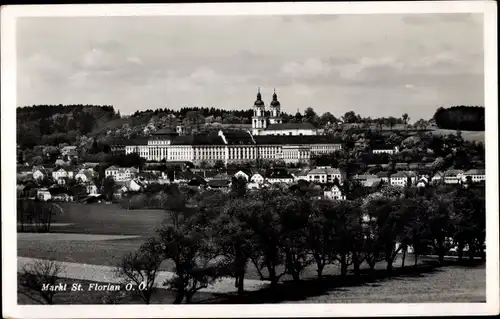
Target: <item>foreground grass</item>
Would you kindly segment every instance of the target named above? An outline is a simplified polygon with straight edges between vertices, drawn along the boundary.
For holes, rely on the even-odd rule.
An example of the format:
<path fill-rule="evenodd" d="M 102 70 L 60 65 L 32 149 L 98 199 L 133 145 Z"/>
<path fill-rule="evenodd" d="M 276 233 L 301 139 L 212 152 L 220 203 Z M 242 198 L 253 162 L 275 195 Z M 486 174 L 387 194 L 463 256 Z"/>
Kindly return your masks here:
<path fill-rule="evenodd" d="M 485 277 L 485 269 L 484 264 L 461 266 L 452 263 L 443 267 L 438 267 L 436 262 L 428 260 L 417 266 L 407 266 L 402 269 L 395 268 L 391 276 L 381 269 L 372 274 L 364 271 L 358 279 L 351 275 L 343 278 L 337 275 L 327 275 L 320 284 L 315 280 L 307 279 L 297 283 L 289 281 L 280 284 L 277 291 L 272 291 L 267 288 L 252 292 L 246 292 L 243 297 L 238 297 L 235 293 L 224 294 L 200 292 L 195 295 L 193 303 L 229 304 L 240 303 L 402 303 L 457 302 L 486 302 Z M 87 291 L 90 281 L 66 279 L 62 278 L 61 282 L 70 284 L 81 283 L 84 291 L 76 292 L 67 291 L 56 294 L 54 304 L 105 304 L 104 300 L 113 300 L 120 304 L 143 304 L 142 299 L 130 292 L 115 292 Z M 172 304 L 174 299 L 174 293 L 165 289 L 156 289 L 151 300 L 151 304 Z M 20 292 L 18 298 L 18 304 L 37 304 Z"/>
<path fill-rule="evenodd" d="M 365 271 L 357 278 L 351 274 L 343 278 L 338 275 L 327 275 L 321 282 L 311 279 L 296 283 L 289 281 L 280 284 L 277 292 L 266 288 L 255 292 L 248 292 L 242 297 L 232 294 L 219 295 L 218 303 L 294 303 L 418 303 L 441 302 L 486 302 L 486 287 L 485 283 L 486 273 L 483 263 L 465 266 L 458 266 L 455 262 L 443 267 L 439 267 L 436 261 L 428 260 L 417 266 L 408 266 L 394 269 L 390 276 L 382 268 L 373 273 Z"/>

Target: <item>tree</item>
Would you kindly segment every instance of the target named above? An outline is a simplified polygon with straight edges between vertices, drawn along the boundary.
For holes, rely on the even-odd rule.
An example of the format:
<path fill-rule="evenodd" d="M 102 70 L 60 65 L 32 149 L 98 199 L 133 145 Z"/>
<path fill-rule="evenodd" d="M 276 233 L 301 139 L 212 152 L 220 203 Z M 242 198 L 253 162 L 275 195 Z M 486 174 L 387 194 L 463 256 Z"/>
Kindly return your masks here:
<path fill-rule="evenodd" d="M 37 260 L 32 263 L 22 267 L 22 271 L 19 275 L 20 287 L 21 287 L 20 292 L 36 302 L 43 304 L 54 304 L 54 296 L 61 290 L 55 289 L 59 282 L 59 278 L 64 270 L 64 267 L 61 263 L 54 260 Z"/>
<path fill-rule="evenodd" d="M 405 125 L 407 125 L 409 120 L 410 120 L 410 118 L 407 113 L 404 113 L 401 117 L 401 118 L 403 121 Z"/>
<path fill-rule="evenodd" d="M 114 192 L 114 189 L 116 184 L 113 177 L 111 176 L 107 176 L 103 181 L 103 193 L 107 199 L 108 201 L 112 201 Z"/>
<path fill-rule="evenodd" d="M 127 254 L 122 260 L 116 271 L 117 275 L 124 278 L 125 284 L 132 283 L 134 287 L 132 291 L 138 295 L 146 304 L 150 304 L 152 293 L 153 295 L 155 281 L 158 273 L 159 267 L 163 260 L 161 245 L 159 241 L 155 238 L 149 238 L 136 252 Z"/>
<path fill-rule="evenodd" d="M 378 235 L 379 242 L 378 243 L 383 250 L 384 258 L 387 263 L 387 270 L 390 275 L 392 269 L 394 260 L 403 247 L 401 243 L 403 223 L 399 217 L 401 213 L 398 199 L 379 198 L 372 201 L 368 205 L 368 209 L 372 211 L 377 223 Z"/>
<path fill-rule="evenodd" d="M 173 262 L 175 276 L 163 283 L 170 289 L 176 291 L 176 297 L 173 303 L 178 304 L 185 299 L 187 303 L 191 303 L 192 298 L 197 291 L 206 287 L 220 277 L 227 274 L 227 268 L 223 261 L 218 261 L 215 254 L 211 251 L 211 246 L 209 238 L 204 230 L 197 228 L 190 219 L 184 219 L 175 226 L 167 226 L 158 231 L 164 258 Z"/>
<path fill-rule="evenodd" d="M 231 189 L 231 196 L 234 197 L 238 197 L 240 198 L 245 196 L 247 188 L 247 180 L 243 177 L 234 177 L 232 178 Z"/>
<path fill-rule="evenodd" d="M 332 208 L 331 202 L 327 201 L 317 201 L 312 204 L 312 210 L 307 223 L 308 236 L 307 237 L 307 250 L 314 258 L 317 269 L 317 278 L 320 282 L 323 272 L 325 266 L 333 263 L 335 259 L 332 251 L 333 245 L 333 217 L 335 213 Z"/>
<path fill-rule="evenodd" d="M 435 195 L 430 201 L 426 211 L 427 213 L 426 219 L 427 227 L 427 238 L 429 239 L 438 255 L 438 259 L 440 263 L 443 263 L 445 254 L 448 252 L 451 247 L 451 243 L 449 240 L 452 234 L 452 226 L 450 212 L 451 214 L 449 200 L 445 199 L 443 195 Z"/>
<path fill-rule="evenodd" d="M 241 211 L 236 212 L 235 217 L 242 221 L 247 228 L 251 231 L 252 245 L 253 246 L 251 260 L 259 274 L 262 280 L 270 280 L 271 284 L 271 289 L 276 289 L 279 280 L 286 272 L 286 270 L 280 273 L 277 272 L 277 267 L 284 263 L 284 252 L 282 248 L 282 229 L 280 219 L 280 212 L 285 211 L 286 206 L 290 204 L 289 199 L 279 190 L 271 189 L 273 190 L 263 190 L 258 193 L 254 193 L 247 201 L 246 209 Z M 266 267 L 268 275 L 266 278 L 261 271 Z"/>
<path fill-rule="evenodd" d="M 325 125 L 329 124 L 328 123 L 332 124 L 336 124 L 338 121 L 335 116 L 331 113 L 330 112 L 326 112 L 322 114 L 319 120 L 319 123 L 324 126 Z"/>
<path fill-rule="evenodd" d="M 239 212 L 247 209 L 248 202 L 246 200 L 237 198 L 236 200 L 227 201 L 223 209 L 224 214 L 220 215 L 216 221 L 214 228 L 217 234 L 216 241 L 219 253 L 232 261 L 232 271 L 235 278 L 235 286 L 237 287 L 239 296 L 243 295 L 244 289 L 244 280 L 248 259 L 253 255 L 252 244 L 252 231 L 246 227 L 245 222 L 238 219 Z"/>
<path fill-rule="evenodd" d="M 358 121 L 358 117 L 354 111 L 348 111 L 350 112 L 346 112 L 342 118 L 343 122 L 346 123 L 357 123 Z"/>

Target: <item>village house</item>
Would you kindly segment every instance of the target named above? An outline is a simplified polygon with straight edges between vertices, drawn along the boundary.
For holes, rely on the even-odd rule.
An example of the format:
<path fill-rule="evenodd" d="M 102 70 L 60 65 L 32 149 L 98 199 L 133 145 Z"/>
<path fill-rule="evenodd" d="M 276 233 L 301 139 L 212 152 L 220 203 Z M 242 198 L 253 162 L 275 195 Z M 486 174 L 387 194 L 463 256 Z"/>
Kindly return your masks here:
<path fill-rule="evenodd" d="M 299 180 L 303 180 L 308 181 L 308 170 L 298 170 L 293 173 L 292 174 L 293 178 L 294 176 L 294 181 L 297 182 Z"/>
<path fill-rule="evenodd" d="M 352 178 L 360 182 L 362 186 L 367 187 L 373 187 L 374 185 L 375 184 L 381 181 L 381 178 L 376 175 L 356 175 Z"/>
<path fill-rule="evenodd" d="M 37 166 L 33 167 L 33 178 L 36 180 L 40 180 L 45 178 L 48 177 L 48 173 L 50 173 L 42 166 Z"/>
<path fill-rule="evenodd" d="M 376 174 L 379 179 L 380 177 L 380 180 L 386 183 L 389 183 L 389 173 L 386 171 L 381 171 Z"/>
<path fill-rule="evenodd" d="M 208 180 L 207 189 L 226 189 L 230 187 L 231 185 L 231 181 L 226 179 L 213 179 L 209 181 Z"/>
<path fill-rule="evenodd" d="M 403 187 L 407 185 L 408 183 L 408 176 L 403 172 L 398 172 L 396 173 L 391 175 L 390 178 L 390 184 L 394 186 L 398 186 Z"/>
<path fill-rule="evenodd" d="M 419 188 L 427 187 L 429 184 L 429 179 L 425 176 L 421 176 L 423 177 L 420 177 L 416 184 L 416 187 Z"/>
<path fill-rule="evenodd" d="M 463 173 L 463 181 L 466 181 L 467 177 L 471 177 L 472 182 L 476 183 L 477 182 L 484 182 L 486 178 L 485 175 L 485 170 L 483 169 L 471 169 Z"/>
<path fill-rule="evenodd" d="M 81 169 L 75 176 L 75 180 L 76 180 L 82 183 L 87 183 L 93 180 L 93 170 L 91 169 Z"/>
<path fill-rule="evenodd" d="M 67 170 L 61 167 L 62 168 L 57 169 L 52 172 L 52 178 L 59 184 L 64 184 L 66 183 L 66 179 L 71 178 L 73 178 L 73 171 L 69 170 Z"/>
<path fill-rule="evenodd" d="M 414 171 L 404 171 L 404 172 L 409 179 L 410 186 L 411 185 L 415 185 L 417 182 L 418 178 L 418 174 Z"/>
<path fill-rule="evenodd" d="M 105 170 L 105 177 L 111 177 L 116 181 L 126 181 L 135 178 L 135 175 L 140 171 L 136 168 L 132 167 L 119 167 L 114 165 L 109 167 Z"/>
<path fill-rule="evenodd" d="M 272 184 L 279 183 L 291 184 L 294 180 L 293 176 L 286 170 L 284 169 L 271 169 L 266 172 L 265 177 L 265 178 L 268 182 Z"/>
<path fill-rule="evenodd" d="M 431 179 L 431 183 L 434 184 L 439 184 L 443 182 L 444 180 L 444 172 L 440 171 L 439 171 L 435 173 Z"/>
<path fill-rule="evenodd" d="M 243 170 L 238 170 L 233 176 L 236 178 L 243 178 L 248 182 L 251 176 L 251 172 L 246 172 Z"/>
<path fill-rule="evenodd" d="M 460 184 L 464 179 L 464 174 L 463 170 L 459 170 L 451 169 L 444 172 L 444 183 L 447 184 Z"/>
<path fill-rule="evenodd" d="M 375 154 L 384 154 L 382 153 L 393 155 L 391 154 L 395 154 L 399 152 L 399 147 L 386 144 L 377 144 L 372 146 L 372 153 Z"/>
<path fill-rule="evenodd" d="M 52 196 L 48 189 L 44 188 L 42 188 L 37 190 L 36 196 L 39 200 L 46 201 L 50 200 Z"/>
<path fill-rule="evenodd" d="M 327 190 L 324 191 L 324 197 L 325 199 L 336 200 L 345 200 L 346 198 L 345 194 L 344 196 L 340 188 L 336 185 L 334 185 L 331 189 Z"/>
<path fill-rule="evenodd" d="M 77 146 L 66 146 L 62 148 L 61 149 L 60 151 L 62 156 L 77 156 Z"/>
<path fill-rule="evenodd" d="M 90 195 L 95 195 L 99 194 L 99 191 L 97 187 L 94 182 L 89 182 L 86 186 L 85 184 L 86 189 L 86 193 Z"/>
<path fill-rule="evenodd" d="M 137 179 L 133 179 L 125 182 L 121 189 L 122 192 L 135 192 L 143 190 L 145 187 L 145 185 L 138 180 Z"/>
<path fill-rule="evenodd" d="M 317 167 L 314 169 L 310 170 L 307 174 L 307 180 L 310 182 L 314 182 L 324 184 L 329 183 L 333 183 L 336 178 L 341 185 L 343 183 L 340 170 L 336 168 L 328 167 Z"/>
<path fill-rule="evenodd" d="M 254 183 L 259 185 L 264 183 L 264 174 L 262 173 L 256 172 L 251 176 L 250 181 L 252 183 Z"/>

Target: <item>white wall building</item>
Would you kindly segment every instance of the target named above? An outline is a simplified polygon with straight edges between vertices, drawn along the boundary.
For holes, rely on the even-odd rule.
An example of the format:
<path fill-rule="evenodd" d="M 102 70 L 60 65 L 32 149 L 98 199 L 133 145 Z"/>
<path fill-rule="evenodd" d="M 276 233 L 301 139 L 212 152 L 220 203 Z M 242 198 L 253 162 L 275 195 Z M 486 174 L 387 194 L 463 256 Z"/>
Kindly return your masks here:
<path fill-rule="evenodd" d="M 127 167 L 127 168 L 115 166 L 114 165 L 109 167 L 105 170 L 105 176 L 106 178 L 111 176 L 115 181 L 127 181 L 132 179 L 136 177 L 134 176 L 140 171 L 136 168 L 132 167 Z"/>
<path fill-rule="evenodd" d="M 338 168 L 326 167 L 317 167 L 317 168 L 310 170 L 307 174 L 307 180 L 310 182 L 314 182 L 323 184 L 328 183 L 333 183 L 337 178 L 341 186 L 343 183 L 341 173 L 339 169 Z"/>
<path fill-rule="evenodd" d="M 345 200 L 346 198 L 345 194 L 344 196 L 343 194 L 339 187 L 335 185 L 329 190 L 325 190 L 324 193 L 324 197 L 325 199 L 336 200 Z"/>
<path fill-rule="evenodd" d="M 397 173 L 391 175 L 390 178 L 390 184 L 394 186 L 398 186 L 403 187 L 407 185 L 408 183 L 408 177 L 405 173 L 401 172 L 397 172 Z"/>

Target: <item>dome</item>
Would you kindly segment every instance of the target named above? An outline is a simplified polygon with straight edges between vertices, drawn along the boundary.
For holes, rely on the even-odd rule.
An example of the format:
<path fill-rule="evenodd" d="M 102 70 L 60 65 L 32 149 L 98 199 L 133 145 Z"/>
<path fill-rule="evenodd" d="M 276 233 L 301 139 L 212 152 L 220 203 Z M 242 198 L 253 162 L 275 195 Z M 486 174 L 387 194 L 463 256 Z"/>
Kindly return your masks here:
<path fill-rule="evenodd" d="M 260 88 L 259 88 L 257 96 L 257 99 L 254 104 L 255 107 L 264 107 L 264 102 L 262 101 L 262 97 L 260 92 Z"/>
<path fill-rule="evenodd" d="M 273 99 L 271 103 L 270 102 L 270 106 L 274 107 L 278 107 L 280 106 L 280 102 L 277 99 L 277 95 L 275 91 L 274 91 L 273 95 Z"/>

